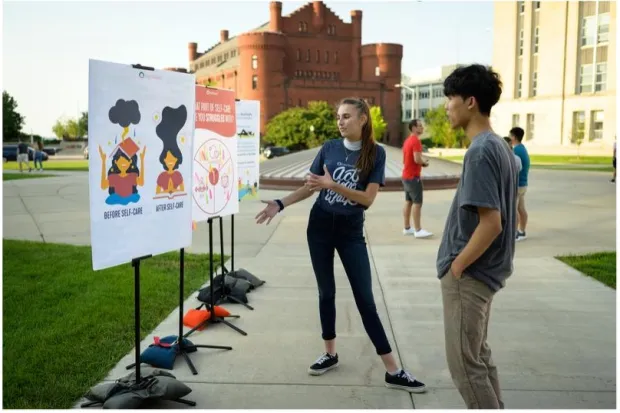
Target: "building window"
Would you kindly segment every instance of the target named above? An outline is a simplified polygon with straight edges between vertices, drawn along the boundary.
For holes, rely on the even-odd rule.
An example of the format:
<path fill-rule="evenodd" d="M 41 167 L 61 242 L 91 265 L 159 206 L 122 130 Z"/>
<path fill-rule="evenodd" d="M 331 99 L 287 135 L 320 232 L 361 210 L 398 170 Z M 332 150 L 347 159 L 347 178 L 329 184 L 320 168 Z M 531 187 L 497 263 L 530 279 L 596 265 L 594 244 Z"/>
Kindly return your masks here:
<path fill-rule="evenodd" d="M 376 66 L 375 69 L 375 76 L 378 76 L 376 77 L 380 76 L 380 70 L 379 66 Z"/>
<path fill-rule="evenodd" d="M 591 111 L 591 125 L 590 140 L 601 140 L 603 137 L 604 115 L 604 112 L 600 110 L 596 111 Z"/>
<path fill-rule="evenodd" d="M 325 51 L 324 57 L 324 61 L 325 63 L 329 63 L 329 52 L 327 51 Z"/>
<path fill-rule="evenodd" d="M 595 90 L 595 92 L 604 91 L 606 90 L 607 64 L 606 62 L 602 63 L 597 63 Z"/>
<path fill-rule="evenodd" d="M 524 31 L 522 28 L 519 33 L 519 48 L 518 55 L 521 56 L 523 55 L 524 43 Z"/>
<path fill-rule="evenodd" d="M 537 72 L 533 72 L 532 77 L 532 96 L 536 96 L 537 94 Z"/>
<path fill-rule="evenodd" d="M 526 140 L 530 140 L 534 139 L 534 137 L 535 115 L 530 113 L 531 114 L 527 114 L 527 123 Z"/>
<path fill-rule="evenodd" d="M 523 1 L 518 1 L 518 6 L 519 14 L 521 14 L 525 13 L 525 2 Z"/>
<path fill-rule="evenodd" d="M 593 64 L 583 64 L 580 66 L 579 85 L 579 93 L 592 93 L 593 69 Z"/>
<path fill-rule="evenodd" d="M 337 63 L 338 63 L 338 52 L 336 52 L 338 51 L 334 52 L 334 62 Z"/>
<path fill-rule="evenodd" d="M 330 35 L 335 35 L 336 33 L 336 29 L 335 25 L 328 25 L 327 30 L 327 34 Z"/>
<path fill-rule="evenodd" d="M 538 25 L 535 29 L 534 34 L 534 49 L 533 53 L 536 54 L 538 53 L 539 43 L 539 28 Z"/>
<path fill-rule="evenodd" d="M 308 27 L 307 23 L 302 21 L 303 22 L 299 22 L 299 32 L 306 33 L 308 31 Z"/>
<path fill-rule="evenodd" d="M 406 110 L 405 113 L 405 119 L 411 119 L 412 117 L 412 111 L 410 110 Z"/>
<path fill-rule="evenodd" d="M 597 30 L 597 16 L 589 16 L 582 19 L 581 38 L 581 46 L 593 46 L 595 42 Z M 608 31 L 608 25 L 607 28 Z"/>
<path fill-rule="evenodd" d="M 258 59 L 256 55 L 253 55 L 251 59 L 252 69 L 256 70 L 258 66 Z"/>
<path fill-rule="evenodd" d="M 580 139 L 582 142 L 585 137 L 585 112 L 581 111 L 573 112 L 573 127 L 571 139 L 571 143 L 577 143 Z"/>
<path fill-rule="evenodd" d="M 408 101 L 412 100 L 412 96 L 411 92 L 406 92 L 405 95 L 405 100 Z"/>
<path fill-rule="evenodd" d="M 254 75 L 253 77 L 252 75 L 252 89 L 257 89 L 258 85 L 258 76 Z"/>
<path fill-rule="evenodd" d="M 607 43 L 609 40 L 609 33 L 610 17 L 609 13 L 599 14 L 598 29 L 598 43 Z"/>
<path fill-rule="evenodd" d="M 318 50 L 316 50 L 316 62 L 319 63 L 320 63 L 320 51 Z"/>
<path fill-rule="evenodd" d="M 539 10 L 541 5 L 541 1 L 535 1 L 534 4 L 534 8 L 535 10 Z"/>
<path fill-rule="evenodd" d="M 519 126 L 520 122 L 520 115 L 518 114 L 513 114 L 512 117 L 512 127 L 516 127 Z"/>
<path fill-rule="evenodd" d="M 301 50 L 299 49 L 297 49 L 297 61 L 301 61 Z"/>
<path fill-rule="evenodd" d="M 306 56 L 306 62 L 310 62 L 311 58 L 311 54 L 310 49 L 307 49 Z"/>
<path fill-rule="evenodd" d="M 518 75 L 517 88 L 517 98 L 521 98 L 522 94 L 522 73 L 519 73 Z"/>

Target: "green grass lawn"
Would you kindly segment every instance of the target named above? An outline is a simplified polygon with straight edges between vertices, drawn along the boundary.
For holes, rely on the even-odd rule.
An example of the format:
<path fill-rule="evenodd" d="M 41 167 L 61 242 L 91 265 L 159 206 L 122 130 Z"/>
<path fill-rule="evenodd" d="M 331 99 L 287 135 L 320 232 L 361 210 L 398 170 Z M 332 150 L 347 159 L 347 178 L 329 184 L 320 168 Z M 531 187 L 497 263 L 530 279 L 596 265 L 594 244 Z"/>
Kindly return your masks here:
<path fill-rule="evenodd" d="M 614 289 L 616 289 L 616 251 L 612 252 L 603 252 L 579 256 L 575 255 L 565 256 L 560 256 L 556 258 L 583 273 L 593 278 Z"/>
<path fill-rule="evenodd" d="M 49 177 L 53 177 L 54 175 L 45 174 L 33 173 L 26 173 L 22 174 L 14 173 L 6 173 L 8 174 L 3 174 L 3 181 L 4 181 L 31 179 Z"/>
<path fill-rule="evenodd" d="M 562 164 L 556 165 L 531 165 L 531 169 L 561 170 L 568 171 L 580 171 L 603 172 L 609 173 L 613 172 L 613 167 L 599 166 L 601 167 L 596 166 L 578 165 L 566 165 Z"/>
<path fill-rule="evenodd" d="M 88 171 L 88 160 L 51 160 L 42 163 L 45 170 L 64 171 Z M 18 162 L 11 162 L 13 161 L 4 163 L 4 170 L 19 170 Z M 31 167 L 33 164 L 31 161 Z"/>
<path fill-rule="evenodd" d="M 612 161 L 612 156 L 583 156 L 579 157 L 572 155 L 538 155 L 532 154 L 530 157 L 530 161 L 532 165 L 547 164 L 559 164 L 582 165 L 608 165 L 611 169 Z M 453 155 L 442 157 L 448 160 L 462 161 L 464 156 L 462 155 Z"/>
<path fill-rule="evenodd" d="M 93 386 L 105 378 L 109 372 L 134 346 L 134 272 L 130 264 L 93 272 L 90 247 L 8 240 L 3 240 L 4 253 L 3 296 L 3 408 L 8 409 L 68 409 Z M 174 252 L 144 260 L 141 266 L 141 329 L 143 338 L 177 307 L 179 302 L 179 252 Z M 208 255 L 185 254 L 185 298 L 208 280 L 209 264 Z M 213 266 L 220 262 L 218 255 Z M 178 327 L 170 335 L 178 334 Z"/>

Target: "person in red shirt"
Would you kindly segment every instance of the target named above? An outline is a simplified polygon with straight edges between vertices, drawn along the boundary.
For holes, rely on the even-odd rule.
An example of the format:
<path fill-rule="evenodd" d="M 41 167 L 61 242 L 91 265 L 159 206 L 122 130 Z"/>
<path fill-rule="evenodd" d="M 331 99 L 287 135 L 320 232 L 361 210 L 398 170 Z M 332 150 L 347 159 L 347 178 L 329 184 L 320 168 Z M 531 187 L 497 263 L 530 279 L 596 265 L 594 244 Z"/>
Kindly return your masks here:
<path fill-rule="evenodd" d="M 423 185 L 421 179 L 421 173 L 422 167 L 428 166 L 428 162 L 422 158 L 422 146 L 419 136 L 423 133 L 424 129 L 421 120 L 415 119 L 409 123 L 409 127 L 411 134 L 405 141 L 402 148 L 403 156 L 403 164 L 402 179 L 406 201 L 403 210 L 404 226 L 403 235 L 413 235 L 417 238 L 424 238 L 431 237 L 432 233 L 421 228 L 421 209 L 423 201 Z M 410 222 L 412 212 L 414 227 L 411 229 Z"/>

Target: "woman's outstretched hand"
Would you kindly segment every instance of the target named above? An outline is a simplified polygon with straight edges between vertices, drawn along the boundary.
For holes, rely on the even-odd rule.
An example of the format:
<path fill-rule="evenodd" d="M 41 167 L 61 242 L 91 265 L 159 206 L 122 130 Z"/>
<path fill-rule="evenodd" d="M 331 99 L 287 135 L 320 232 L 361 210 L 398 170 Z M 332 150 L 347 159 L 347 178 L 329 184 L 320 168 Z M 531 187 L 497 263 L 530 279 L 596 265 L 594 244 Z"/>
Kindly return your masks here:
<path fill-rule="evenodd" d="M 268 205 L 261 211 L 255 217 L 257 224 L 261 224 L 267 221 L 267 226 L 276 215 L 277 215 L 280 210 L 279 205 L 274 201 L 271 200 L 267 201 L 260 201 Z"/>

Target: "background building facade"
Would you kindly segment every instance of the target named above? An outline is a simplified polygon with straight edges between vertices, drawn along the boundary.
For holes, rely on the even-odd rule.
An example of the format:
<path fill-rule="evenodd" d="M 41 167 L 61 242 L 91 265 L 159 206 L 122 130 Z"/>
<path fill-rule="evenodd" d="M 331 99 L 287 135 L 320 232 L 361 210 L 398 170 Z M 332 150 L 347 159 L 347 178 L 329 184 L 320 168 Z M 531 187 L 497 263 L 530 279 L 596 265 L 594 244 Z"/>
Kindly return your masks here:
<path fill-rule="evenodd" d="M 274 116 L 290 107 L 307 105 L 308 101 L 321 100 L 334 104 L 344 97 L 353 96 L 364 98 L 372 105 L 380 106 L 388 126 L 387 144 L 400 143 L 400 92 L 394 85 L 400 81 L 403 47 L 399 44 L 380 43 L 362 45 L 362 12 L 358 10 L 351 11 L 351 23 L 345 23 L 321 1 L 315 1 L 304 5 L 287 16 L 282 16 L 282 3 L 270 2 L 270 21 L 255 29 L 231 38 L 227 30 L 222 30 L 219 42 L 204 52 L 199 52 L 197 43 L 189 43 L 189 71 L 195 74 L 198 83 L 215 87 L 235 90 L 238 99 L 260 100 L 261 104 L 261 134 L 265 133 L 265 125 Z"/>
<path fill-rule="evenodd" d="M 615 139 L 616 127 L 616 2 L 598 1 L 578 1 L 546 2 L 537 1 L 495 2 L 493 67 L 500 73 L 504 86 L 501 100 L 492 112 L 493 127 L 498 133 L 506 135 L 511 127 L 520 125 L 525 131 L 525 142 L 532 147 L 549 147 L 574 146 L 577 140 L 582 139 L 582 148 L 608 150 Z"/>

